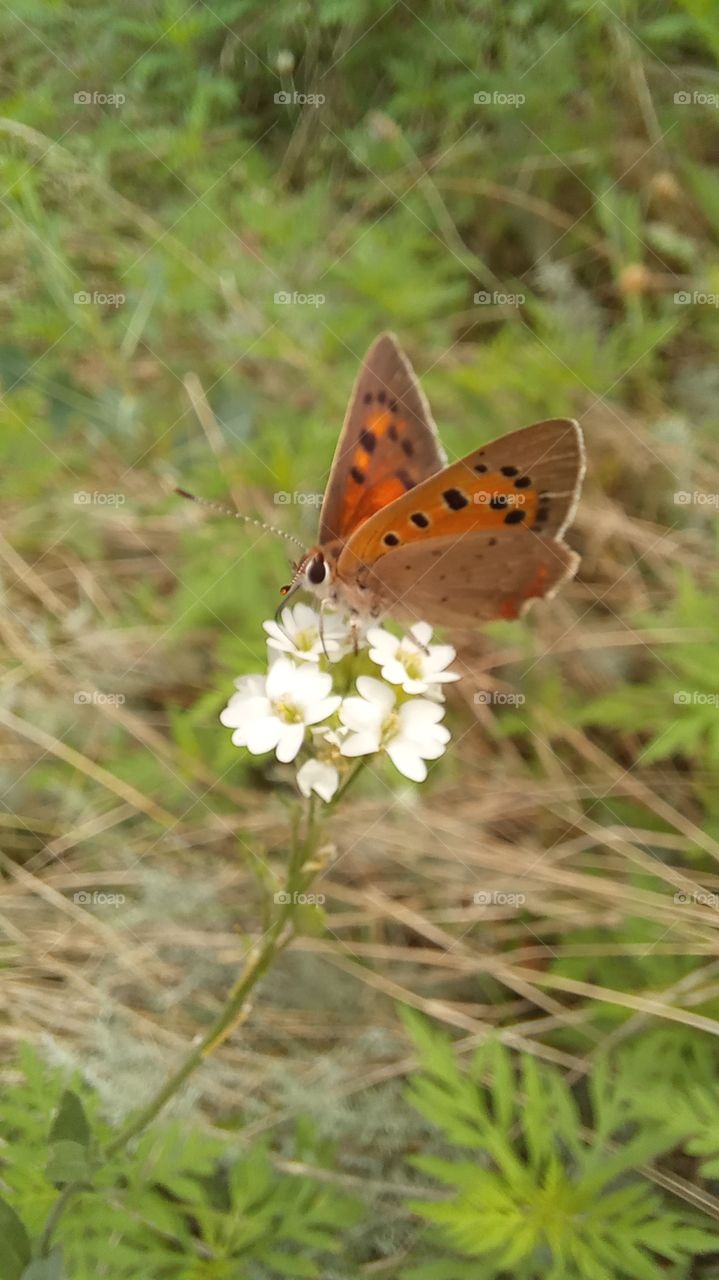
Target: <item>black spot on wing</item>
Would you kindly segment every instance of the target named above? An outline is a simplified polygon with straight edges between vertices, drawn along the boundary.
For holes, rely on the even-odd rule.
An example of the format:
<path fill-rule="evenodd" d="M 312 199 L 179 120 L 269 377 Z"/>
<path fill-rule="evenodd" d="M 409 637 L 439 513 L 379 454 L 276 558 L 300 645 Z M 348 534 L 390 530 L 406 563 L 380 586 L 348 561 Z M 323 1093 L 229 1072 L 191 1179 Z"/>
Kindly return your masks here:
<path fill-rule="evenodd" d="M 451 488 L 443 492 L 442 496 L 445 503 L 451 510 L 458 511 L 469 505 L 469 500 L 466 495 L 462 493 L 459 489 Z"/>

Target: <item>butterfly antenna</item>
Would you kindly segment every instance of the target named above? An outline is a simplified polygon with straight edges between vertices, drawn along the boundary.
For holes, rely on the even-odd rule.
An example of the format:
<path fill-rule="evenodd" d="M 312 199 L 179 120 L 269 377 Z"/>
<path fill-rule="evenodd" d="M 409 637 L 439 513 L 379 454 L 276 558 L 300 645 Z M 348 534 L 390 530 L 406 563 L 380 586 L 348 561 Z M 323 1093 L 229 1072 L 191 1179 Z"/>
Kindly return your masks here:
<path fill-rule="evenodd" d="M 245 515 L 213 501 L 197 496 L 182 488 L 175 487 L 174 492 L 183 497 L 199 505 L 216 512 L 239 520 L 281 537 L 299 547 L 302 552 L 306 551 L 303 543 L 292 535 L 285 531 L 255 518 Z"/>

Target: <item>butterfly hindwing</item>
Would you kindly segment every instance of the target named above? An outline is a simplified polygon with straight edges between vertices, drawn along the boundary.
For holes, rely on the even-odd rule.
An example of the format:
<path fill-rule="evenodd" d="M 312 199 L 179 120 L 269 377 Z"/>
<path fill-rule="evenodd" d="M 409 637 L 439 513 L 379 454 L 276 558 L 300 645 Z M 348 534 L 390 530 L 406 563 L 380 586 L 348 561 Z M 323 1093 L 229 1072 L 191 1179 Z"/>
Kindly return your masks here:
<path fill-rule="evenodd" d="M 377 512 L 352 534 L 337 566 L 341 578 L 358 572 L 361 565 L 371 565 L 395 549 L 424 543 L 437 537 L 458 541 L 469 534 L 483 532 L 519 535 L 522 546 L 528 531 L 548 538 L 559 537 L 572 518 L 584 470 L 584 451 L 581 431 L 577 423 L 569 419 L 553 419 L 522 429 L 476 449 L 463 459 L 444 468 Z"/>
<path fill-rule="evenodd" d="M 516 618 L 530 600 L 552 596 L 576 571 L 580 559 L 565 543 L 539 535 L 526 534 L 521 539 L 508 530 L 494 534 L 483 532 L 470 533 L 456 541 L 448 538 L 431 539 L 389 552 L 363 575 L 367 592 L 381 609 L 409 622 L 423 620 L 435 625 L 468 627 L 494 620 Z"/>
<path fill-rule="evenodd" d="M 353 530 L 378 511 L 442 468 L 446 461 L 428 404 L 409 363 L 392 334 L 383 334 L 370 346 L 355 384 L 333 461 L 328 486 L 321 510 L 319 540 L 322 546 L 345 541 Z"/>

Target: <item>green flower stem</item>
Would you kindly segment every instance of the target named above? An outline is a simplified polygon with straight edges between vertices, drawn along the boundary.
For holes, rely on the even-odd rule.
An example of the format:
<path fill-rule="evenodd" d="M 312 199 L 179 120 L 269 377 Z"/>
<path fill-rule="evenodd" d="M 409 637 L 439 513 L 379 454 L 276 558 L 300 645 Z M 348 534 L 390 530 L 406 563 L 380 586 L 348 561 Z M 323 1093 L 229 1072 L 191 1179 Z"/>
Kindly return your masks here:
<path fill-rule="evenodd" d="M 308 800 L 303 833 L 299 822 L 293 823 L 292 844 L 286 883 L 287 901 L 282 902 L 261 941 L 247 956 L 241 974 L 233 986 L 221 1011 L 210 1027 L 147 1104 L 123 1126 L 92 1165 L 91 1172 L 95 1173 L 121 1151 L 151 1123 L 199 1066 L 245 1021 L 251 1010 L 248 998 L 254 987 L 297 933 L 292 915 L 296 896 L 306 891 L 317 871 L 316 866 L 308 873 L 304 870 L 305 864 L 316 851 L 320 827 L 317 817 L 315 797 Z M 40 1253 L 44 1258 L 50 1252 L 53 1235 L 63 1213 L 74 1196 L 91 1185 L 88 1181 L 76 1181 L 66 1185 L 51 1209 L 41 1238 Z"/>
<path fill-rule="evenodd" d="M 341 798 L 342 799 L 349 788 L 362 771 L 366 763 L 366 757 L 359 757 L 355 768 L 348 774 L 327 806 L 327 813 L 333 812 Z"/>

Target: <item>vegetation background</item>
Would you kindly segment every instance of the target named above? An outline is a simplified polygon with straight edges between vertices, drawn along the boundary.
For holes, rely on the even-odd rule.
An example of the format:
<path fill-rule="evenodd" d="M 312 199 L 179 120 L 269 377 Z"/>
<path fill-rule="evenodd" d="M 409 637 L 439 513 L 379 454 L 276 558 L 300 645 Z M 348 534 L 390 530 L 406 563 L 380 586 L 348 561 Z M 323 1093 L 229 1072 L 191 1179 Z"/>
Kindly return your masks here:
<path fill-rule="evenodd" d="M 288 571 L 283 544 L 168 497 L 175 482 L 273 521 L 310 543 L 337 431 L 360 357 L 378 331 L 393 328 L 413 359 L 451 455 L 544 416 L 577 415 L 585 429 L 590 472 L 571 542 L 583 554 L 579 579 L 548 607 L 457 641 L 465 677 L 450 695 L 453 745 L 419 792 L 391 772 L 360 787 L 328 830 L 336 856 L 319 886 L 327 906 L 259 989 L 252 1017 L 134 1152 L 106 1171 L 104 1195 L 80 1197 L 58 1233 L 64 1259 L 30 1265 L 15 1217 L 6 1218 L 4 1275 L 88 1280 L 273 1280 L 284 1275 L 411 1277 L 718 1277 L 719 787 L 718 515 L 719 33 L 713 0 L 506 0 L 281 0 L 22 3 L 0 8 L 1 512 L 2 777 L 0 1194 L 35 1240 L 62 1181 L 42 1156 L 63 1087 L 72 1079 L 96 1125 L 110 1126 L 144 1100 L 215 1012 L 261 922 L 262 891 L 282 869 L 287 813 L 276 765 L 238 753 L 216 719 L 237 675 L 264 665 L 263 622 Z"/>

